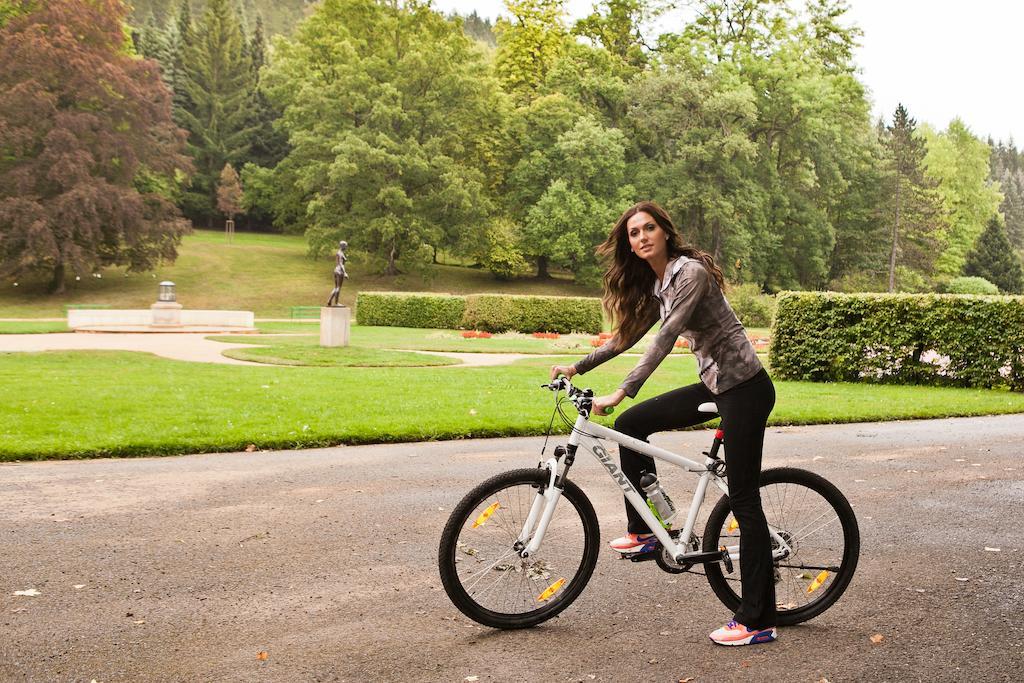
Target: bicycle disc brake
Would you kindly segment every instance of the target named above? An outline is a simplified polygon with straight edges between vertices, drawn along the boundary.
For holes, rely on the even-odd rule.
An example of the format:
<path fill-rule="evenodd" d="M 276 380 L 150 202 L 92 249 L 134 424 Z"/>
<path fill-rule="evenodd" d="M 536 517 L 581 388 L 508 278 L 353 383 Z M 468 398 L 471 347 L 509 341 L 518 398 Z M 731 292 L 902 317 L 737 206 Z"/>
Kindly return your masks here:
<path fill-rule="evenodd" d="M 658 566 L 666 572 L 675 574 L 687 572 L 692 568 L 693 563 L 677 563 L 674 557 L 669 549 L 662 547 L 656 554 L 655 560 Z M 699 540 L 692 531 L 689 540 L 686 546 L 686 552 L 698 552 L 700 545 Z M 673 540 L 678 541 L 681 530 L 670 532 Z"/>

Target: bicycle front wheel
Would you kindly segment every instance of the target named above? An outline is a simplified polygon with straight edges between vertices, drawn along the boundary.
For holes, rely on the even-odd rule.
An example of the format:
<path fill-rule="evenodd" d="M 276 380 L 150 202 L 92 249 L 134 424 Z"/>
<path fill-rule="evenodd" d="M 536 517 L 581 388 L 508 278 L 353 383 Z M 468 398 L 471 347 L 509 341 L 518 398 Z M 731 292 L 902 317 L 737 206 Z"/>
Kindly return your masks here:
<path fill-rule="evenodd" d="M 510 629 L 531 627 L 552 618 L 571 604 L 581 593 L 592 574 L 597 558 L 599 543 L 599 526 L 593 507 L 582 491 L 574 483 L 567 481 L 538 551 L 528 558 L 521 558 L 515 548 L 537 497 L 543 494 L 550 480 L 547 469 L 518 469 L 495 476 L 476 487 L 455 507 L 442 533 L 439 551 L 439 571 L 445 591 L 459 610 L 478 623 L 495 628 Z"/>
<path fill-rule="evenodd" d="M 789 555 L 775 560 L 774 567 L 778 625 L 783 626 L 804 622 L 820 614 L 836 602 L 849 585 L 857 565 L 860 543 L 857 521 L 849 502 L 835 486 L 819 475 L 795 468 L 776 468 L 762 471 L 760 489 L 762 506 L 770 529 L 776 532 L 790 549 Z M 723 495 L 709 515 L 702 548 L 710 552 L 724 545 L 734 551 L 738 549 L 740 532 L 731 510 L 728 497 Z M 728 608 L 735 611 L 741 602 L 740 581 L 725 577 L 720 563 L 706 565 L 706 577 L 714 592 Z M 773 551 L 780 547 L 779 541 L 772 537 Z"/>

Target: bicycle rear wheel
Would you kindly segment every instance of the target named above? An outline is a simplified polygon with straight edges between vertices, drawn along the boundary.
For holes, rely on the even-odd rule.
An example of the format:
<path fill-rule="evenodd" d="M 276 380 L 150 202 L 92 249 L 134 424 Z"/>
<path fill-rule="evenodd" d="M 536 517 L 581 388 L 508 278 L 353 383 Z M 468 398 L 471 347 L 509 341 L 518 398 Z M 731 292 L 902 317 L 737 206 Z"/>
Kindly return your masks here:
<path fill-rule="evenodd" d="M 567 481 L 540 547 L 531 557 L 523 560 L 513 548 L 525 524 L 534 501 L 548 487 L 549 475 L 547 469 L 520 469 L 497 475 L 477 486 L 455 507 L 442 533 L 439 551 L 439 571 L 445 591 L 459 610 L 476 622 L 495 628 L 510 629 L 531 627 L 552 618 L 566 608 L 579 596 L 591 576 L 597 560 L 599 541 L 599 526 L 593 507 L 585 495 L 574 483 Z"/>
<path fill-rule="evenodd" d="M 792 625 L 806 621 L 822 613 L 838 600 L 850 583 L 857 565 L 860 543 L 857 521 L 849 502 L 835 486 L 819 475 L 795 468 L 774 468 L 762 472 L 760 489 L 762 505 L 770 529 L 776 530 L 793 550 L 790 554 L 775 561 L 775 582 L 778 616 L 777 625 Z M 704 551 L 716 550 L 721 546 L 738 548 L 740 533 L 731 511 L 728 496 L 723 496 L 714 507 L 707 521 L 703 543 Z M 706 564 L 706 577 L 714 592 L 729 609 L 736 610 L 741 600 L 739 580 L 726 578 L 720 564 Z M 773 550 L 779 546 L 778 540 L 772 539 Z"/>

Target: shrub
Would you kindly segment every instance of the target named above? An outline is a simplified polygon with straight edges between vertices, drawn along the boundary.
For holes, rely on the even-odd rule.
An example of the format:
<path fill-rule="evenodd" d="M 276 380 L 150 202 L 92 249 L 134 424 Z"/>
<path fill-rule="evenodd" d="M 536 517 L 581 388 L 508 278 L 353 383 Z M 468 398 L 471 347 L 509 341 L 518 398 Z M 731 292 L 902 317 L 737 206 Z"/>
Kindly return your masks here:
<path fill-rule="evenodd" d="M 742 324 L 747 327 L 770 327 L 775 311 L 775 297 L 761 292 L 760 287 L 755 284 L 740 284 L 727 287 L 726 295 L 730 305 Z"/>
<path fill-rule="evenodd" d="M 465 297 L 443 294 L 385 292 L 359 292 L 357 296 L 356 311 L 359 325 L 392 326 L 423 328 L 455 329 L 460 327 L 465 308 Z"/>
<path fill-rule="evenodd" d="M 816 381 L 873 381 L 903 384 L 926 384 L 983 387 L 1006 385 L 1017 391 L 1024 391 L 1024 297 L 893 294 L 846 294 L 811 292 L 787 292 L 779 295 L 770 351 L 770 365 L 779 378 Z"/>
<path fill-rule="evenodd" d="M 600 300 L 596 298 L 480 294 L 467 296 L 463 327 L 499 332 L 513 330 L 523 332 L 543 331 L 564 333 L 579 332 L 595 333 L 601 331 L 602 315 Z"/>
<path fill-rule="evenodd" d="M 956 294 L 991 295 L 999 294 L 999 289 L 996 285 L 982 277 L 957 277 L 949 281 L 944 288 L 947 293 Z"/>

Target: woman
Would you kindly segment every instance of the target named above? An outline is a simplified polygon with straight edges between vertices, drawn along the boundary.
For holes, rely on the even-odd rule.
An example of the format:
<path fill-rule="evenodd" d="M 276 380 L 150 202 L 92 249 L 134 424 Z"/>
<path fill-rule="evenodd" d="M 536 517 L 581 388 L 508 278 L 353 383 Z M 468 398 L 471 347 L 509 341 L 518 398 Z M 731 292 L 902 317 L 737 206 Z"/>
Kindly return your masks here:
<path fill-rule="evenodd" d="M 334 287 L 326 305 L 330 307 L 339 305 L 340 290 L 347 275 L 345 264 L 347 260 L 346 250 L 347 248 L 347 241 L 341 240 L 336 255 L 336 265 L 333 272 L 334 280 Z"/>
<path fill-rule="evenodd" d="M 610 261 L 605 277 L 604 305 L 617 325 L 615 337 L 572 366 L 553 366 L 550 376 L 583 374 L 635 345 L 659 319 L 662 327 L 638 363 L 614 393 L 593 399 L 593 414 L 604 415 L 627 396 L 632 398 L 682 335 L 688 342 L 698 363 L 700 382 L 651 398 L 628 409 L 615 421 L 616 430 L 645 441 L 652 433 L 695 425 L 707 420 L 697 409 L 700 402 L 715 401 L 721 414 L 729 492 L 732 509 L 741 531 L 740 550 L 742 602 L 732 621 L 709 635 L 714 642 L 728 646 L 774 641 L 776 612 L 774 574 L 769 533 L 760 500 L 759 486 L 764 430 L 775 400 L 774 388 L 744 330 L 723 295 L 724 277 L 710 255 L 685 245 L 667 213 L 654 202 L 642 202 L 625 211 L 597 252 Z M 633 508 L 627 503 L 628 534 L 611 542 L 612 549 L 624 554 L 660 551 L 657 540 Z M 639 492 L 641 472 L 656 472 L 654 459 L 621 446 L 621 468 Z"/>

